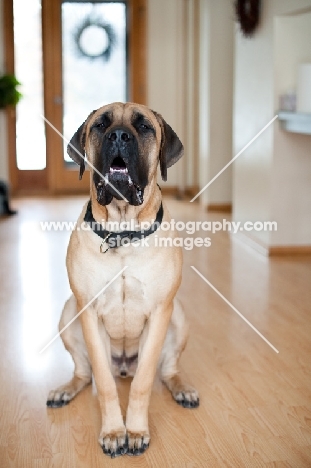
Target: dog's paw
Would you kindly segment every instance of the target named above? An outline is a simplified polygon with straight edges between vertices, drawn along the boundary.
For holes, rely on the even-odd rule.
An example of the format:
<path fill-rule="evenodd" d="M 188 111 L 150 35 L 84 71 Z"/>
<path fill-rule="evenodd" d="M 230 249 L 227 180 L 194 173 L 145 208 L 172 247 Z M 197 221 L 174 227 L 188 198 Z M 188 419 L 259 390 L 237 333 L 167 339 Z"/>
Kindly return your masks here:
<path fill-rule="evenodd" d="M 46 403 L 48 407 L 53 408 L 58 408 L 62 407 L 66 405 L 72 400 L 75 395 L 71 392 L 69 392 L 64 389 L 60 388 L 61 389 L 53 390 L 49 393 L 48 398 Z"/>
<path fill-rule="evenodd" d="M 47 401 L 47 406 L 53 408 L 57 408 L 62 407 L 68 404 L 85 386 L 91 383 L 91 375 L 86 377 L 79 377 L 74 375 L 74 377 L 66 384 L 62 386 L 55 390 L 53 390 L 49 393 Z"/>
<path fill-rule="evenodd" d="M 199 406 L 199 397 L 198 393 L 195 388 L 188 384 L 183 381 L 178 373 L 171 376 L 162 376 L 163 383 L 167 386 L 171 393 L 173 398 L 177 403 L 185 408 L 195 408 Z"/>
<path fill-rule="evenodd" d="M 129 431 L 127 433 L 128 440 L 128 444 L 127 455 L 134 456 L 138 456 L 142 454 L 147 450 L 149 446 L 150 438 L 149 434 L 145 432 L 140 433 L 136 433 Z"/>
<path fill-rule="evenodd" d="M 128 445 L 126 433 L 125 429 L 118 431 L 109 433 L 104 436 L 99 436 L 99 442 L 101 446 L 104 453 L 112 458 L 118 457 L 127 453 Z"/>
<path fill-rule="evenodd" d="M 199 397 L 198 393 L 194 388 L 185 386 L 185 388 L 183 388 L 171 393 L 174 399 L 177 403 L 185 408 L 197 408 L 199 405 Z"/>

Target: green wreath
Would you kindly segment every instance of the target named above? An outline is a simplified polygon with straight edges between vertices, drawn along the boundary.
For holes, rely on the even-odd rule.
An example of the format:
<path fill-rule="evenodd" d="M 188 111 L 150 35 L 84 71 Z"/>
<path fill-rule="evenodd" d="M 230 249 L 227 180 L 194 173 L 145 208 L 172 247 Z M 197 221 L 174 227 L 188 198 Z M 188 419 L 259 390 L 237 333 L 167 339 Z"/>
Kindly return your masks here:
<path fill-rule="evenodd" d="M 235 8 L 237 19 L 240 25 L 241 30 L 244 36 L 251 37 L 258 26 L 260 21 L 261 5 L 261 0 L 235 0 Z"/>
<path fill-rule="evenodd" d="M 103 21 L 99 19 L 87 17 L 87 18 L 83 20 L 82 24 L 78 27 L 74 33 L 74 39 L 78 54 L 83 57 L 87 57 L 88 59 L 93 60 L 101 58 L 105 61 L 108 61 L 115 47 L 117 41 L 116 36 L 114 29 L 112 25 Z M 94 27 L 94 26 L 103 30 L 106 34 L 108 43 L 106 47 L 100 52 L 95 54 L 91 54 L 86 51 L 83 47 L 81 43 L 81 39 L 84 32 L 90 27 Z"/>

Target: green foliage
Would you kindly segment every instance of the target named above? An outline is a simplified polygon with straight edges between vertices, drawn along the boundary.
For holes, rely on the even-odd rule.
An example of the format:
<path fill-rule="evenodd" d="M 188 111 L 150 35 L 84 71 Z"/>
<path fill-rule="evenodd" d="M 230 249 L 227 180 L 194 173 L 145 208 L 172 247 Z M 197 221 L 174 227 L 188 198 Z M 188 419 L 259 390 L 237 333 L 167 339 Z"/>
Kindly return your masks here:
<path fill-rule="evenodd" d="M 23 95 L 16 88 L 21 84 L 14 75 L 7 74 L 0 77 L 0 108 L 4 108 L 7 106 L 11 105 L 15 106 L 19 101 Z"/>

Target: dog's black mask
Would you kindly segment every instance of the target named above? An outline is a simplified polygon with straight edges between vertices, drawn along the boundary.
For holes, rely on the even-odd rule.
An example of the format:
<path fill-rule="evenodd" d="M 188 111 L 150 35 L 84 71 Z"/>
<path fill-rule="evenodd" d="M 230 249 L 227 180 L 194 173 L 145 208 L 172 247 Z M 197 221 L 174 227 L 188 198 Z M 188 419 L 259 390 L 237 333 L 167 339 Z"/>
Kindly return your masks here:
<path fill-rule="evenodd" d="M 108 205 L 114 199 L 127 201 L 132 205 L 137 206 L 142 204 L 144 200 L 144 191 L 149 182 L 149 156 L 153 150 L 156 140 L 156 130 L 154 124 L 156 120 L 161 129 L 161 138 L 158 156 L 162 179 L 167 181 L 167 169 L 177 162 L 183 154 L 183 146 L 175 132 L 158 113 L 149 110 L 149 117 L 134 103 L 115 103 L 104 107 L 105 111 L 90 124 L 96 111 L 92 112 L 86 120 L 78 129 L 70 140 L 67 149 L 69 155 L 80 167 L 80 180 L 85 170 L 85 161 L 84 157 L 86 144 L 86 130 L 89 125 L 89 150 L 94 154 L 90 158 L 93 164 L 93 183 L 96 190 L 97 200 L 101 205 Z M 127 115 L 127 119 L 120 119 L 120 110 L 133 107 L 132 113 Z M 114 121 L 114 108 L 119 113 L 118 122 Z"/>
<path fill-rule="evenodd" d="M 130 204 L 135 206 L 143 204 L 144 189 L 148 183 L 148 169 L 146 161 L 139 155 L 139 146 L 136 137 L 130 129 L 124 126 L 115 126 L 108 129 L 104 134 L 103 138 L 98 135 L 101 129 L 101 127 L 92 130 L 97 133 L 96 138 L 102 139 L 101 149 L 97 154 L 94 163 L 96 170 L 93 175 L 93 181 L 97 191 L 97 201 L 102 205 L 106 205 L 110 203 L 113 197 L 119 200 L 125 199 Z"/>

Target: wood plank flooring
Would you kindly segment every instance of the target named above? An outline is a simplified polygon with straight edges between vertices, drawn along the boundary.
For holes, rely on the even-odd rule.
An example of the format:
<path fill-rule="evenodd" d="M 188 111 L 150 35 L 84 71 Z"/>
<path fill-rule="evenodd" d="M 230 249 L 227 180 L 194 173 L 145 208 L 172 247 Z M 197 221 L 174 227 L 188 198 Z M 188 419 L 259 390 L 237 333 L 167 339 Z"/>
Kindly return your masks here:
<path fill-rule="evenodd" d="M 180 295 L 191 324 L 191 336 L 182 358 L 181 367 L 187 378 L 200 392 L 200 408 L 193 410 L 183 409 L 177 405 L 159 381 L 155 382 L 150 408 L 151 445 L 145 455 L 135 458 L 125 456 L 112 460 L 103 454 L 96 440 L 101 426 L 95 386 L 86 389 L 69 405 L 61 409 L 48 409 L 45 404 L 48 391 L 66 381 L 72 373 L 73 365 L 59 338 L 41 355 L 38 351 L 55 335 L 62 306 L 69 293 L 65 267 L 65 257 L 69 232 L 42 232 L 39 221 L 75 221 L 85 200 L 81 197 L 51 199 L 37 198 L 14 200 L 14 207 L 20 211 L 16 217 L 0 219 L 0 344 L 1 348 L 0 371 L 0 468 L 30 468 L 169 467 L 226 467 L 311 468 L 311 256 L 267 258 L 222 232 L 212 235 L 212 247 L 184 251 L 184 272 Z M 203 212 L 197 205 L 169 199 L 167 203 L 174 218 L 181 220 L 222 220 L 230 215 Z M 276 354 L 191 268 L 192 264 L 280 351 Z M 126 409 L 130 380 L 117 381 L 123 414 Z"/>

